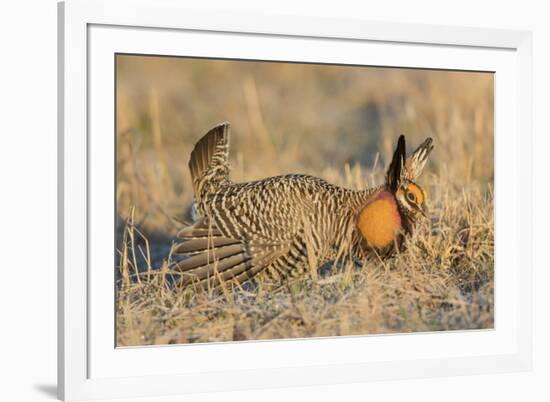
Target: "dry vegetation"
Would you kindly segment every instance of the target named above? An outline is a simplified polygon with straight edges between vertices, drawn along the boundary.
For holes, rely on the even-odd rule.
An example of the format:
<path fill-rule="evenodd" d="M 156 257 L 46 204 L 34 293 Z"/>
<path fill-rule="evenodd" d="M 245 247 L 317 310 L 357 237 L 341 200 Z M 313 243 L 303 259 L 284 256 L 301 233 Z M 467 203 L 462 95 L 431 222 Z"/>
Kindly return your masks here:
<path fill-rule="evenodd" d="M 259 339 L 485 328 L 493 328 L 494 227 L 493 214 L 493 78 L 491 74 L 389 69 L 336 67 L 118 56 L 117 105 L 117 342 L 118 346 Z M 171 271 L 170 248 L 182 221 L 188 221 L 192 194 L 187 169 L 188 155 L 193 145 L 206 129 L 225 119 L 233 124 L 232 151 L 233 180 L 240 182 L 289 172 L 314 174 L 336 184 L 352 188 L 362 188 L 383 182 L 383 170 L 399 133 L 406 133 L 410 148 L 428 136 L 434 137 L 436 148 L 420 181 L 429 194 L 430 220 L 421 224 L 404 252 L 384 261 L 375 257 L 360 263 L 324 267 L 288 284 L 272 284 L 266 278 L 244 288 L 200 291 L 180 286 L 177 273 Z"/>

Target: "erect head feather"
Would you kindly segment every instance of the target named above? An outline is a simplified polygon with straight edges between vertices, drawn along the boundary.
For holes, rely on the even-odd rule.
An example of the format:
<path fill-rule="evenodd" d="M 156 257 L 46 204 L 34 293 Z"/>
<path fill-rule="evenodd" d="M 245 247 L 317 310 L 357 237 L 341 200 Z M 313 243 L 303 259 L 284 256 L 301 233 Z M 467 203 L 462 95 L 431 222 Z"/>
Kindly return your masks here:
<path fill-rule="evenodd" d="M 426 164 L 428 156 L 433 149 L 433 142 L 432 138 L 427 138 L 411 155 L 406 161 L 405 165 L 407 177 L 410 180 L 415 180 L 419 177 L 423 170 Z"/>
<path fill-rule="evenodd" d="M 406 148 L 405 139 L 404 135 L 400 135 L 396 148 L 394 152 L 392 160 L 386 174 L 386 183 L 390 191 L 394 193 L 396 192 L 402 180 L 405 173 L 405 166 Z"/>

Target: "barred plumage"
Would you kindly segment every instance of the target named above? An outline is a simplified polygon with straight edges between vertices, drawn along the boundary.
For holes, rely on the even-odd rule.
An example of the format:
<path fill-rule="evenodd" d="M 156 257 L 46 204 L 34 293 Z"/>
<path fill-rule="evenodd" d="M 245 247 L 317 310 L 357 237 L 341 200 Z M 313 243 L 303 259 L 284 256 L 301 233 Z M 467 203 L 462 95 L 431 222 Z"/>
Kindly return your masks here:
<path fill-rule="evenodd" d="M 341 257 L 362 258 L 372 247 L 381 250 L 393 247 L 401 232 L 411 230 L 417 213 L 424 205 L 418 204 L 417 212 L 407 195 L 402 202 L 399 192 L 412 190 L 412 186 L 419 188 L 413 181 L 421 172 L 432 146 L 429 138 L 405 162 L 405 143 L 402 135 L 383 186 L 357 191 L 333 185 L 320 178 L 299 174 L 284 175 L 246 183 L 232 183 L 229 179 L 229 123 L 222 123 L 211 130 L 197 143 L 191 154 L 189 165 L 195 196 L 196 207 L 201 217 L 195 224 L 182 230 L 178 236 L 186 241 L 175 246 L 175 253 L 190 256 L 176 264 L 174 268 L 187 274 L 187 280 L 216 285 L 222 281 L 233 280 L 242 283 L 263 270 L 283 278 L 304 272 L 312 258 L 319 264 Z M 379 204 L 390 214 L 367 210 Z M 391 215 L 395 208 L 399 215 Z M 393 199 L 385 196 L 391 192 Z"/>

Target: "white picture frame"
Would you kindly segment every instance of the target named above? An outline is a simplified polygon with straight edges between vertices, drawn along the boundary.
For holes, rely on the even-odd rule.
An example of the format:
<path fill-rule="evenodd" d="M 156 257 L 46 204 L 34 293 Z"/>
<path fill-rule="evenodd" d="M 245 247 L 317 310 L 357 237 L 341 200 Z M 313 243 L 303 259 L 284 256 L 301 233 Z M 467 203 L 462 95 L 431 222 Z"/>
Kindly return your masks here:
<path fill-rule="evenodd" d="M 532 362 L 531 310 L 532 232 L 531 103 L 532 85 L 532 38 L 530 32 L 345 20 L 322 20 L 312 18 L 203 12 L 187 9 L 178 0 L 69 0 L 59 4 L 59 247 L 58 396 L 65 400 L 157 396 L 183 393 L 277 387 L 530 370 Z M 113 287 L 113 273 L 92 267 L 113 252 L 111 238 L 97 235 L 112 230 L 110 184 L 114 181 L 113 158 L 113 81 L 111 57 L 118 52 L 260 59 L 496 71 L 495 103 L 496 303 L 495 330 L 274 341 L 115 349 L 114 344 L 113 299 L 108 293 Z M 498 183 L 505 179 L 508 189 L 505 198 Z"/>

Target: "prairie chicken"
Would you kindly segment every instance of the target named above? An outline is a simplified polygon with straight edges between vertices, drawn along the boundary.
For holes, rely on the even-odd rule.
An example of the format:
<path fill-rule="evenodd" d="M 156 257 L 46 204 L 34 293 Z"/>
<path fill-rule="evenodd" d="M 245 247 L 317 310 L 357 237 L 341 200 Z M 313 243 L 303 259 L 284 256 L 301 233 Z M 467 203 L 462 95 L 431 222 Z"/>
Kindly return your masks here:
<path fill-rule="evenodd" d="M 405 137 L 401 135 L 386 175 L 385 183 L 379 187 L 362 190 L 352 190 L 333 185 L 320 178 L 299 174 L 291 174 L 242 183 L 231 183 L 228 159 L 230 128 L 229 123 L 222 123 L 212 129 L 197 142 L 190 156 L 189 166 L 193 185 L 198 221 L 177 233 L 183 242 L 175 245 L 174 254 L 188 256 L 173 267 L 183 273 L 186 281 L 217 286 L 222 281 L 244 282 L 261 272 L 269 272 L 281 278 L 298 275 L 306 270 L 314 260 L 316 267 L 341 257 L 361 259 L 374 250 L 383 255 L 391 253 L 401 242 L 404 235 L 411 232 L 417 219 L 425 213 L 427 194 L 415 181 L 421 173 L 433 147 L 431 138 L 426 139 L 410 157 L 406 160 Z"/>

